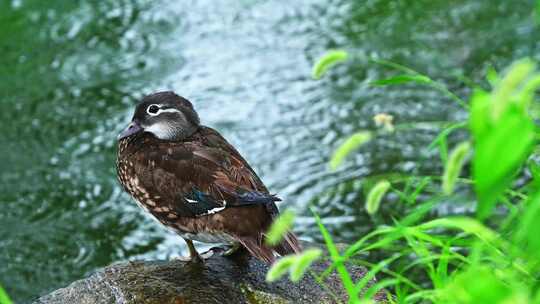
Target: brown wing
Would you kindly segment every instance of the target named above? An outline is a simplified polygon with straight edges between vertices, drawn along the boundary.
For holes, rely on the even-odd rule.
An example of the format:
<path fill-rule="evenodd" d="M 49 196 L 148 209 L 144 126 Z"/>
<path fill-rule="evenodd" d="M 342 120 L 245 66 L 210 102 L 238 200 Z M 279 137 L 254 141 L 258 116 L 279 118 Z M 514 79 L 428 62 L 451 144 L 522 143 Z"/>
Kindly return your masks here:
<path fill-rule="evenodd" d="M 224 139 L 218 132 L 211 128 L 206 127 L 202 127 L 200 132 L 201 138 L 200 140 L 206 144 L 204 145 L 218 150 L 217 155 L 209 153 L 208 158 L 218 162 L 220 158 L 218 154 L 223 153 L 229 156 L 230 164 L 227 169 L 230 174 L 228 175 L 228 179 L 239 184 L 248 189 L 264 193 L 269 193 L 266 187 L 251 167 L 235 148 Z M 272 218 L 275 218 L 279 213 L 279 212 L 274 202 L 266 204 L 266 207 Z"/>
<path fill-rule="evenodd" d="M 246 188 L 250 189 L 253 191 L 262 192 L 268 194 L 268 191 L 262 182 L 247 162 L 234 147 L 227 142 L 218 132 L 210 128 L 204 127 L 201 130 L 202 139 L 206 146 L 218 149 L 217 155 L 210 153 L 206 153 L 205 158 L 220 162 L 219 154 L 224 152 L 229 158 L 231 163 L 228 167 L 230 174 L 223 178 L 221 183 L 232 180 Z M 271 220 L 256 238 L 245 238 L 240 242 L 254 255 L 260 257 L 262 251 L 267 252 L 269 248 L 263 245 L 262 240 L 267 229 L 272 220 L 278 216 L 279 212 L 274 202 L 272 201 L 264 204 Z M 282 242 L 273 248 L 276 251 L 281 255 L 297 253 L 301 252 L 301 247 L 295 235 L 290 231 L 285 234 Z M 271 261 L 271 259 L 265 261 Z"/>
<path fill-rule="evenodd" d="M 226 208 L 253 205 L 261 205 L 272 204 L 279 199 L 267 193 L 264 188 L 260 190 L 253 182 L 254 178 L 243 169 L 237 166 L 237 160 L 218 149 L 203 146 L 199 143 L 185 143 L 183 144 L 170 144 L 146 153 L 145 158 L 149 165 L 146 173 L 138 175 L 146 177 L 144 181 L 145 187 L 152 187 L 158 192 L 165 196 L 170 208 L 179 212 L 181 216 L 194 217 L 202 216 L 220 211 Z M 163 151 L 168 151 L 164 155 Z"/>

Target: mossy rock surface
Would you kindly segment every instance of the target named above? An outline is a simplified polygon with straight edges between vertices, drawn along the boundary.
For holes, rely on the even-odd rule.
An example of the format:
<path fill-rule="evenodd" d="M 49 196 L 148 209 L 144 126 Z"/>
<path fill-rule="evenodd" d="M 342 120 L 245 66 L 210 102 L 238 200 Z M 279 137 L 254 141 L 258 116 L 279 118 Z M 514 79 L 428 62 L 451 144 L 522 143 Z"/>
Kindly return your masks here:
<path fill-rule="evenodd" d="M 334 298 L 309 275 L 296 284 L 284 279 L 274 283 L 265 283 L 265 277 L 268 266 L 249 256 L 240 254 L 230 257 L 223 257 L 216 253 L 201 264 L 176 260 L 168 261 L 140 261 L 117 264 L 109 266 L 84 279 L 74 282 L 68 286 L 55 291 L 38 299 L 35 303 L 44 304 L 70 304 L 74 303 L 91 304 L 121 303 L 126 304 L 188 304 L 192 303 L 211 304 L 241 303 L 256 304 L 268 303 L 272 304 L 293 303 L 346 303 L 347 298 L 336 274 L 329 276 L 324 284 L 335 293 L 339 301 Z M 354 279 L 358 280 L 366 274 L 366 269 L 358 266 L 348 266 L 349 270 Z M 313 266 L 315 271 L 325 270 L 325 265 L 320 263 Z M 384 303 L 385 294 L 381 292 L 376 296 L 379 302 Z"/>

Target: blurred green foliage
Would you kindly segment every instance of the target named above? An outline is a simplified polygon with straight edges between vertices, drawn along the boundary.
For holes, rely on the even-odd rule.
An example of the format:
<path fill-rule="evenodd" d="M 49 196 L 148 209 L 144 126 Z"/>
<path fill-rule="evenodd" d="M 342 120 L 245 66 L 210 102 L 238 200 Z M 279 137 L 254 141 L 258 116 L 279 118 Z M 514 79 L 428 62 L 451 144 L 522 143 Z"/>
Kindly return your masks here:
<path fill-rule="evenodd" d="M 479 199 L 478 215 L 485 218 L 489 215 L 497 200 L 514 178 L 517 171 L 529 156 L 535 142 L 535 125 L 527 110 L 533 97 L 532 93 L 540 84 L 538 80 L 540 75 L 534 72 L 535 66 L 530 60 L 524 60 L 515 64 L 503 79 L 495 82 L 498 86 L 490 93 L 478 90 L 474 93 L 471 102 L 470 128 L 474 141 L 473 178 L 475 182 L 475 189 Z"/>
<path fill-rule="evenodd" d="M 265 240 L 267 244 L 272 245 L 277 245 L 281 241 L 282 237 L 291 227 L 294 221 L 295 213 L 288 209 L 281 213 L 281 214 L 272 224 L 266 235 Z"/>
<path fill-rule="evenodd" d="M 467 156 L 470 150 L 470 144 L 467 142 L 463 142 L 456 147 L 452 152 L 448 160 L 445 165 L 442 184 L 443 192 L 447 195 L 451 194 L 453 191 L 458 178 Z"/>
<path fill-rule="evenodd" d="M 388 179 L 379 180 L 371 189 L 367 197 L 366 208 L 369 214 L 374 214 L 388 191 L 393 192 L 417 207 L 401 218 L 394 220 L 394 225 L 380 226 L 341 252 L 337 248 L 332 237 L 314 211 L 314 216 L 326 245 L 331 263 L 325 273 L 312 273 L 319 282 L 332 272 L 337 271 L 350 298 L 349 303 L 368 303 L 377 292 L 387 293 L 388 303 L 540 303 L 540 286 L 538 279 L 540 268 L 540 229 L 537 223 L 540 218 L 539 168 L 534 161 L 534 148 L 538 146 L 538 131 L 529 110 L 534 101 L 536 88 L 540 87 L 540 76 L 531 60 L 525 59 L 512 64 L 501 78 L 495 70 L 488 70 L 487 79 L 492 88 L 487 91 L 476 85 L 467 105 L 457 95 L 454 100 L 471 111 L 467 121 L 457 122 L 443 129 L 430 146 L 439 148 L 445 169 L 442 176 L 409 176 L 408 181 L 423 180 L 414 188 L 403 191 L 393 187 Z M 447 217 L 430 219 L 427 215 L 453 193 L 455 186 L 473 188 L 477 198 L 477 204 L 468 207 L 477 211 L 477 217 Z M 406 74 L 374 82 L 378 86 L 413 83 L 429 85 L 452 97 L 446 86 L 399 64 L 377 60 L 382 64 L 396 68 Z M 354 134 L 337 149 L 330 162 L 330 167 L 335 168 L 356 149 L 380 133 L 366 130 Z M 454 129 L 468 127 L 470 139 L 458 144 L 448 156 L 446 138 Z M 292 267 L 296 257 L 285 257 L 276 263 L 269 273 L 269 279 L 276 279 Z M 354 283 L 345 266 L 346 262 L 367 266 L 370 272 L 359 281 Z M 364 261 L 363 256 L 376 251 L 387 257 L 374 264 Z M 421 201 L 417 197 L 429 185 L 443 190 Z M 472 170 L 466 170 L 468 157 L 472 153 Z M 490 221 L 494 210 L 503 221 Z M 376 275 L 380 280 L 362 292 Z M 418 276 L 409 276 L 412 272 L 428 279 L 416 282 Z"/>
<path fill-rule="evenodd" d="M 370 140 L 372 136 L 370 132 L 365 131 L 361 131 L 356 133 L 351 136 L 343 143 L 337 148 L 332 157 L 329 164 L 330 168 L 334 170 L 342 163 L 349 154 L 359 148 Z"/>
<path fill-rule="evenodd" d="M 298 282 L 302 278 L 309 267 L 312 263 L 319 259 L 322 254 L 321 249 L 315 248 L 310 248 L 305 250 L 301 254 L 291 255 L 287 256 L 278 260 L 268 272 L 266 278 L 267 282 L 273 282 L 279 279 L 289 271 L 290 276 L 290 280 L 294 282 Z"/>
<path fill-rule="evenodd" d="M 348 52 L 341 50 L 334 50 L 328 52 L 321 57 L 315 64 L 312 71 L 312 77 L 315 79 L 319 79 L 333 66 L 341 62 L 345 61 L 348 57 Z"/>

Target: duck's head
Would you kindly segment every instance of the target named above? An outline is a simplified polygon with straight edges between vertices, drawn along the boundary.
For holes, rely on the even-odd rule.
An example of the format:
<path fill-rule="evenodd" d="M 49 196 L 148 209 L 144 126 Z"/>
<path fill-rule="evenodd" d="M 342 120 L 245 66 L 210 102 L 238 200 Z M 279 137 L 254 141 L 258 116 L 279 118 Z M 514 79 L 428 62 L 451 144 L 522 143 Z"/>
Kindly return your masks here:
<path fill-rule="evenodd" d="M 123 132 L 118 136 L 118 140 L 143 132 L 149 133 L 161 140 L 172 141 L 180 141 L 192 135 L 198 129 L 200 122 L 198 115 L 195 111 L 190 101 L 170 91 L 155 93 L 145 96 L 137 106 L 131 122 Z"/>

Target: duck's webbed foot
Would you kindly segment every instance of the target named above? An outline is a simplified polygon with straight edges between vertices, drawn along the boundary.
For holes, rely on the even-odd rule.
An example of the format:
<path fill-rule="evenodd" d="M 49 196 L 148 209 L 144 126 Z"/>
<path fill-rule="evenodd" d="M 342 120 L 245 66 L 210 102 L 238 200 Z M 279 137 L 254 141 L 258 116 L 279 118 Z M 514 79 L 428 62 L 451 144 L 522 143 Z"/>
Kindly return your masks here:
<path fill-rule="evenodd" d="M 241 247 L 240 243 L 233 243 L 228 249 L 223 252 L 222 251 L 222 256 L 230 256 L 238 252 L 241 248 Z"/>

